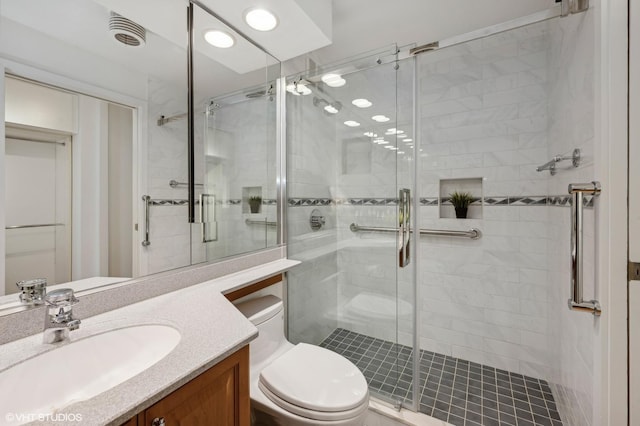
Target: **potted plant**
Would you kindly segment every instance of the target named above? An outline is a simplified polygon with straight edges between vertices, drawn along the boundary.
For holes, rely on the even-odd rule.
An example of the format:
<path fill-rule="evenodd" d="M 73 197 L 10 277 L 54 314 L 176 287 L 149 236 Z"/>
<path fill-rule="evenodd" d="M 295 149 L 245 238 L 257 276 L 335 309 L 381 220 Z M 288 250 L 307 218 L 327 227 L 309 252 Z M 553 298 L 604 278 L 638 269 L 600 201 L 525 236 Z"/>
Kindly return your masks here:
<path fill-rule="evenodd" d="M 453 205 L 455 209 L 456 214 L 456 218 L 466 218 L 469 204 L 473 201 L 472 195 L 468 192 L 461 192 L 455 191 L 450 194 L 450 200 Z"/>
<path fill-rule="evenodd" d="M 249 199 L 250 212 L 253 213 L 259 213 L 260 211 L 260 207 L 262 203 L 262 199 L 261 196 L 251 196 Z"/>

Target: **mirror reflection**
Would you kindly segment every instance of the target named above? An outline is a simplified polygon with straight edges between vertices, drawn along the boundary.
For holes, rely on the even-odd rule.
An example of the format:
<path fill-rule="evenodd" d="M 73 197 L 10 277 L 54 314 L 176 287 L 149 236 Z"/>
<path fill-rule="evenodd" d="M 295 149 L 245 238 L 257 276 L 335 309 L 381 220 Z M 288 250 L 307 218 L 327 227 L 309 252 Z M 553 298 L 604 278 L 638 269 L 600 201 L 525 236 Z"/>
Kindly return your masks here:
<path fill-rule="evenodd" d="M 280 73 L 279 62 L 201 8 L 194 6 L 194 125 L 197 224 L 187 223 L 188 102 L 187 75 L 187 1 L 166 0 L 160 9 L 153 0 L 130 2 L 115 0 L 2 0 L 0 7 L 0 66 L 4 66 L 5 106 L 5 225 L 2 236 L 6 256 L 1 260 L 5 283 L 0 288 L 1 302 L 17 300 L 17 281 L 46 277 L 49 285 L 81 280 L 75 289 L 84 289 L 277 245 L 276 190 L 276 80 Z M 224 32 L 234 41 L 231 47 L 215 47 L 207 41 L 215 30 Z"/>

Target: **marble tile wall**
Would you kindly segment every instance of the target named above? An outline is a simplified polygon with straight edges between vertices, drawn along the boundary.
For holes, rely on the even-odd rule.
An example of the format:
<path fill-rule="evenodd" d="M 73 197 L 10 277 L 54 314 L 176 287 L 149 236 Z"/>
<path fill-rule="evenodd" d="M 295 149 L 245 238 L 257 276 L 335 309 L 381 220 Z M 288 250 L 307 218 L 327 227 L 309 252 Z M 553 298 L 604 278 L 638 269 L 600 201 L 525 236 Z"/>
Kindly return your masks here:
<path fill-rule="evenodd" d="M 271 245 L 275 245 L 277 241 L 276 227 L 259 224 L 246 224 L 247 220 L 253 221 L 276 222 L 276 180 L 275 141 L 276 103 L 274 98 L 264 97 L 226 104 L 224 99 L 218 101 L 221 107 L 214 109 L 206 124 L 206 146 L 204 150 L 204 167 L 206 171 L 203 191 L 216 197 L 215 218 L 217 230 L 217 241 L 206 243 L 206 254 L 209 259 L 256 250 Z M 259 213 L 250 213 L 247 198 L 252 195 L 260 195 L 263 201 Z"/>
<path fill-rule="evenodd" d="M 545 197 L 549 194 L 549 174 L 536 172 L 536 167 L 548 161 L 548 87 L 549 23 L 542 22 L 418 57 L 421 144 L 419 154 L 419 190 L 422 197 L 439 197 L 441 179 L 482 178 L 481 196 L 487 199 L 476 219 L 457 220 L 443 217 L 437 207 L 423 206 L 419 211 L 421 227 L 460 230 L 474 227 L 483 231 L 482 239 L 475 240 L 422 236 L 418 250 L 420 341 L 421 348 L 540 378 L 548 378 L 552 361 L 549 356 L 548 311 L 547 302 L 549 287 L 547 276 L 548 209 L 545 204 L 517 202 L 506 205 L 492 200 Z"/>
<path fill-rule="evenodd" d="M 195 114 L 196 163 L 195 176 L 207 186 L 196 188 L 196 198 L 204 191 L 215 196 L 215 225 L 210 225 L 207 231 L 209 239 L 217 232 L 217 240 L 203 244 L 201 225 L 186 224 L 187 205 L 181 202 L 156 204 L 150 209 L 151 243 L 145 250 L 147 273 L 154 273 L 212 259 L 255 250 L 277 244 L 276 227 L 245 223 L 245 219 L 276 221 L 275 132 L 275 101 L 268 102 L 268 98 L 259 98 L 224 106 L 216 111 L 214 116 L 207 118 L 205 114 Z M 148 192 L 152 199 L 182 201 L 187 199 L 187 186 L 169 187 L 169 181 L 187 182 L 187 118 L 158 126 L 157 117 L 178 115 L 186 112 L 186 95 L 183 88 L 172 87 L 161 81 L 151 80 L 149 109 Z M 243 190 L 247 187 L 255 188 L 264 200 L 260 213 L 250 214 Z"/>
<path fill-rule="evenodd" d="M 318 344 L 338 326 L 337 316 L 338 282 L 338 242 L 336 230 L 336 209 L 332 201 L 332 192 L 336 187 L 337 171 L 339 166 L 335 124 L 333 120 L 313 104 L 313 95 L 301 96 L 287 95 L 287 189 L 290 207 L 286 213 L 288 257 L 303 262 L 300 266 L 289 272 L 287 281 L 288 337 L 293 343 L 304 342 Z M 316 208 L 327 222 L 321 231 L 312 231 L 308 219 Z"/>
<path fill-rule="evenodd" d="M 147 194 L 153 199 L 174 199 L 187 200 L 187 188 L 170 188 L 169 180 L 187 182 L 187 119 L 172 122 L 161 126 L 156 125 L 158 118 L 163 115 L 167 117 L 186 113 L 186 91 L 181 87 L 176 87 L 158 79 L 151 78 L 148 82 L 149 103 L 148 115 L 147 182 Z M 187 215 L 187 205 L 166 205 L 162 206 L 152 206 L 150 210 L 150 238 L 151 244 L 143 249 L 140 270 L 142 274 L 151 274 L 191 264 L 191 228 L 185 219 Z"/>

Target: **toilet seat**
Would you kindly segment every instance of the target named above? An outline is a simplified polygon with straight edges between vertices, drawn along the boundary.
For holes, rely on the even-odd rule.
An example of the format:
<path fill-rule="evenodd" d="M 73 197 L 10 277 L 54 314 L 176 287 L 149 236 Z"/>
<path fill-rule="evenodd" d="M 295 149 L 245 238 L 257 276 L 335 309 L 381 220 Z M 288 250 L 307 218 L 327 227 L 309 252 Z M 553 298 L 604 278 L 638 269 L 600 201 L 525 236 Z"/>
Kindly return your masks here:
<path fill-rule="evenodd" d="M 275 360 L 261 371 L 258 383 L 258 387 L 270 400 L 283 409 L 300 416 L 321 421 L 341 420 L 359 416 L 368 406 L 368 388 L 365 378 L 355 365 L 345 358 L 329 350 L 312 345 L 300 343 Z"/>

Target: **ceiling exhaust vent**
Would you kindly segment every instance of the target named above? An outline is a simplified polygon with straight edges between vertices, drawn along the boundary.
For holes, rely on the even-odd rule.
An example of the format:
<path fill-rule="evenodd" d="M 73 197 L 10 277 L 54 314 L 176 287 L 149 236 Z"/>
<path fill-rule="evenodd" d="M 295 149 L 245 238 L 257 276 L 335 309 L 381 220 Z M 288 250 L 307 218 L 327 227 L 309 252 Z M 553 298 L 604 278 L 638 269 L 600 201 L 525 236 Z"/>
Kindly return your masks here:
<path fill-rule="evenodd" d="M 131 47 L 143 47 L 146 42 L 146 32 L 145 28 L 134 22 L 112 11 L 110 15 L 109 24 L 109 31 L 115 38 L 119 42 Z"/>

